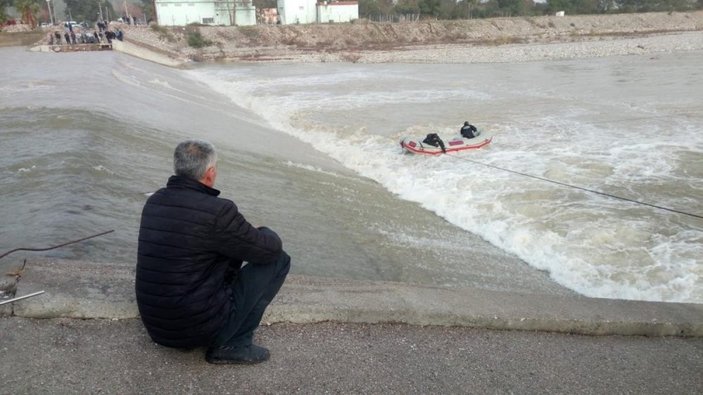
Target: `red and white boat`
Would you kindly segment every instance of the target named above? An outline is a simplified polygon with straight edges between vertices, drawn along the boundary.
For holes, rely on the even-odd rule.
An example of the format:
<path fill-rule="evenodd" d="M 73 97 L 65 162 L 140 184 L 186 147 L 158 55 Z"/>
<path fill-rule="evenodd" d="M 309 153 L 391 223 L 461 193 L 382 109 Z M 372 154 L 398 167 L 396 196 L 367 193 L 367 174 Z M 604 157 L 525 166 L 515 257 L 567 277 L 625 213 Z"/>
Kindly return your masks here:
<path fill-rule="evenodd" d="M 458 136 L 454 136 L 450 139 L 442 139 L 444 146 L 444 150 L 438 145 L 436 146 L 423 142 L 423 139 L 405 137 L 400 140 L 400 144 L 404 151 L 415 154 L 432 155 L 437 155 L 447 153 L 454 153 L 462 151 L 479 149 L 491 143 L 493 136 L 483 136 L 480 132 L 476 137 L 469 139 Z"/>

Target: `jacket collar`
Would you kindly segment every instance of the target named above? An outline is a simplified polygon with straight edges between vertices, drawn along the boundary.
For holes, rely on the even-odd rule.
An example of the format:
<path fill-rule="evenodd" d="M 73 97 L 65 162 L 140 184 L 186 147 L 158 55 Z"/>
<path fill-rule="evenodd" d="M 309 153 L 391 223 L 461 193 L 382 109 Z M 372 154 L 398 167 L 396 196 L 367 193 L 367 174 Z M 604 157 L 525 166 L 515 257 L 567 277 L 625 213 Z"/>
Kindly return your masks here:
<path fill-rule="evenodd" d="M 172 175 L 168 180 L 167 184 L 167 188 L 180 189 L 189 189 L 204 193 L 213 196 L 217 196 L 221 193 L 219 190 L 209 187 L 195 180 L 175 175 Z"/>

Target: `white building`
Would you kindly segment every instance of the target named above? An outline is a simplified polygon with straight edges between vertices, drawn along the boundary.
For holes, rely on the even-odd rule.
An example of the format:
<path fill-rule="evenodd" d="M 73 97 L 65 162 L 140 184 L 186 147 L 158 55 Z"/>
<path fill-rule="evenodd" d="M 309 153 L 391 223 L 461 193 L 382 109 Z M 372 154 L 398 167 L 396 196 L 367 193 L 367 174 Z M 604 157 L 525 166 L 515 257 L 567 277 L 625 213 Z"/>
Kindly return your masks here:
<path fill-rule="evenodd" d="M 317 4 L 317 23 L 349 22 L 359 18 L 358 11 L 358 1 L 335 1 L 333 2 L 325 1 Z"/>
<path fill-rule="evenodd" d="M 158 24 L 164 26 L 184 26 L 192 23 L 196 23 L 210 25 L 223 25 L 228 26 L 232 25 L 245 26 L 256 24 L 256 10 L 250 0 L 223 0 L 219 1 L 211 0 L 155 0 L 155 7 Z"/>
<path fill-rule="evenodd" d="M 277 0 L 278 13 L 280 18 L 281 24 L 307 24 L 316 22 L 316 11 L 315 7 L 317 0 Z"/>
<path fill-rule="evenodd" d="M 317 0 L 277 0 L 278 13 L 282 24 L 302 24 L 317 23 L 340 22 L 348 22 L 358 18 L 358 1 L 322 1 L 318 3 Z"/>

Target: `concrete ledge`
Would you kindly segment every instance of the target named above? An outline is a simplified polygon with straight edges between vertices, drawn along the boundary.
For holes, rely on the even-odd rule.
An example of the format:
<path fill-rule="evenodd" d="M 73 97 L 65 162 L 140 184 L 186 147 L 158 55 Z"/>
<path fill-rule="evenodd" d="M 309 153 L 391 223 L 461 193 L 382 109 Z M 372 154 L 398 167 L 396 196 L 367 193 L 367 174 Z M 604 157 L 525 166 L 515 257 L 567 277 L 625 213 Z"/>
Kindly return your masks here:
<path fill-rule="evenodd" d="M 92 44 L 64 44 L 52 45 L 44 44 L 35 46 L 29 49 L 34 52 L 78 52 L 101 51 L 107 51 L 112 50 L 112 44 L 104 43 L 96 43 Z"/>
<path fill-rule="evenodd" d="M 703 336 L 703 305 L 693 304 L 646 302 L 530 294 L 522 294 L 476 289 L 446 288 L 396 283 L 365 283 L 341 280 L 292 277 L 263 319 L 273 322 L 287 321 L 299 323 L 329 321 L 378 323 L 397 322 L 418 325 L 466 326 L 493 329 L 542 331 L 598 335 Z"/>
<path fill-rule="evenodd" d="M 56 318 L 60 317 L 79 318 L 112 318 L 121 319 L 139 317 L 134 292 L 134 272 L 123 265 L 106 264 L 63 260 L 40 261 L 28 260 L 25 271 L 18 285 L 17 296 L 44 290 L 45 294 L 6 305 L 0 306 L 0 315 L 8 315 L 8 306 L 12 307 L 13 315 L 32 318 Z"/>
<path fill-rule="evenodd" d="M 30 48 L 31 52 L 71 52 L 86 51 L 113 50 L 169 67 L 180 68 L 185 67 L 186 63 L 184 60 L 174 59 L 164 52 L 154 48 L 149 48 L 145 45 L 139 45 L 126 41 L 113 40 L 111 44 L 87 44 L 65 45 L 37 45 Z"/>
<path fill-rule="evenodd" d="M 15 32 L 8 32 L 0 31 L 0 47 L 27 46 L 31 45 L 37 42 L 43 38 L 47 34 L 43 31 Z"/>
<path fill-rule="evenodd" d="M 279 294 L 264 316 L 264 322 L 271 323 L 285 322 L 310 323 L 326 321 L 368 323 L 403 323 L 417 325 L 467 326 L 491 329 L 541 331 L 598 335 L 627 335 L 703 337 L 703 305 L 693 304 L 646 302 L 501 292 L 480 289 L 448 288 L 387 282 L 369 282 L 290 275 Z M 24 276 L 19 284 L 17 297 L 45 289 L 45 294 L 0 307 L 0 315 L 13 315 L 31 318 L 106 318 L 121 319 L 138 317 L 134 293 L 134 269 L 123 265 L 60 260 L 27 262 Z"/>
<path fill-rule="evenodd" d="M 169 67 L 182 68 L 186 64 L 183 60 L 175 59 L 162 52 L 148 48 L 144 45 L 138 45 L 133 43 L 128 40 L 122 41 L 114 40 L 112 46 L 113 49 L 120 52 Z"/>

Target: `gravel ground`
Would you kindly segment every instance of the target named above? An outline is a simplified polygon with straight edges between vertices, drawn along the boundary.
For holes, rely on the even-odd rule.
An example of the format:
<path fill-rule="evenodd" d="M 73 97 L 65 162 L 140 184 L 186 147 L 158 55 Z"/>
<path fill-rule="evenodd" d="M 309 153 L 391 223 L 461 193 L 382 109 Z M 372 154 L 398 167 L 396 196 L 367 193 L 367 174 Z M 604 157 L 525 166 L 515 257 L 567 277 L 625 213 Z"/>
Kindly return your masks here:
<path fill-rule="evenodd" d="M 533 394 L 558 393 L 581 394 L 626 393 L 666 394 L 691 394 L 703 392 L 703 339 L 626 337 L 615 336 L 595 337 L 533 332 L 496 331 L 451 327 L 426 327 L 388 324 L 280 324 L 259 328 L 256 341 L 271 349 L 271 360 L 256 366 L 215 366 L 204 362 L 203 350 L 181 351 L 161 347 L 150 341 L 139 320 L 78 320 L 66 319 L 36 320 L 13 317 L 0 319 L 0 345 L 4 359 L 0 367 L 0 393 L 24 394 L 55 393 L 320 393 L 510 393 Z"/>
<path fill-rule="evenodd" d="M 506 45 L 497 47 L 454 45 L 442 45 L 414 48 L 392 53 L 367 51 L 362 53 L 359 62 L 374 63 L 399 62 L 406 63 L 496 63 L 509 62 L 514 63 L 543 60 L 553 60 L 600 57 L 617 55 L 650 54 L 662 54 L 683 51 L 699 50 L 703 49 L 703 32 L 692 32 L 640 37 L 619 38 L 602 41 L 591 41 L 560 43 L 545 43 Z"/>

